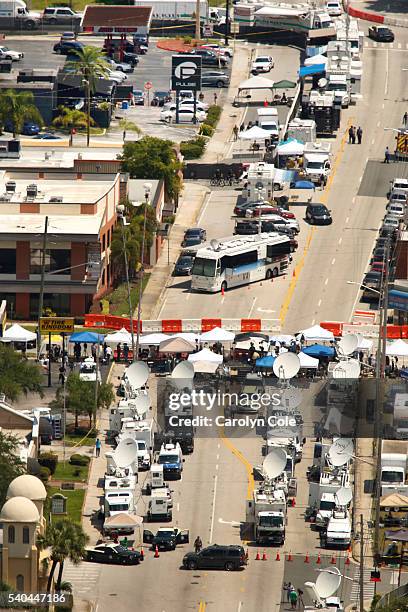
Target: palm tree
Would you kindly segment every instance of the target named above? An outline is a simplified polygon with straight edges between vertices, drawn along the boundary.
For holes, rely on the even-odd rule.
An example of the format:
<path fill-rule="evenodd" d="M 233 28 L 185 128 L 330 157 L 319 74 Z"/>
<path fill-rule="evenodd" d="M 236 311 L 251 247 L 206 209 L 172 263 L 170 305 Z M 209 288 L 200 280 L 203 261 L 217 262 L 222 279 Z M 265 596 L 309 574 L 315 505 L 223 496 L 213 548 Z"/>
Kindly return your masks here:
<path fill-rule="evenodd" d="M 123 141 L 125 141 L 126 137 L 126 132 L 129 131 L 136 133 L 137 135 L 141 135 L 142 134 L 142 130 L 141 129 L 138 125 L 131 121 L 126 119 L 120 119 L 119 123 L 119 127 L 123 130 Z"/>
<path fill-rule="evenodd" d="M 91 46 L 84 46 L 82 49 L 74 50 L 73 53 L 77 58 L 71 60 L 66 63 L 67 70 L 83 77 L 83 81 L 86 87 L 87 109 L 87 146 L 89 146 L 90 136 L 90 128 L 91 124 L 90 111 L 91 94 L 94 95 L 96 88 L 96 83 L 99 78 L 108 76 L 109 66 L 105 59 L 103 54 L 98 48 Z"/>
<path fill-rule="evenodd" d="M 111 259 L 113 264 L 120 275 L 123 276 L 125 272 L 125 247 L 127 257 L 129 277 L 134 278 L 139 257 L 140 257 L 140 243 L 133 235 L 128 227 L 125 230 L 125 239 L 124 241 L 120 227 L 114 230 L 111 245 Z"/>
<path fill-rule="evenodd" d="M 34 96 L 32 92 L 20 91 L 16 91 L 12 89 L 8 89 L 0 94 L 0 114 L 4 125 L 5 120 L 12 122 L 13 128 L 13 137 L 15 138 L 21 133 L 25 120 L 33 120 L 41 126 L 43 125 L 43 119 L 34 102 Z"/>
<path fill-rule="evenodd" d="M 52 583 L 57 564 L 59 564 L 59 568 L 56 586 L 56 591 L 60 591 L 63 584 L 62 579 L 65 560 L 68 558 L 76 565 L 82 561 L 85 551 L 85 546 L 89 538 L 84 532 L 81 525 L 68 519 L 64 519 L 48 525 L 46 533 L 44 537 L 38 537 L 37 542 L 39 547 L 43 549 L 47 548 L 51 548 L 51 559 L 52 563 L 47 585 L 47 593 L 51 590 Z"/>
<path fill-rule="evenodd" d="M 73 137 L 72 130 L 78 128 L 86 128 L 88 124 L 88 119 L 87 114 L 79 110 L 75 109 L 70 109 L 63 106 L 59 106 L 60 114 L 52 121 L 53 125 L 69 130 L 70 134 L 70 146 L 72 146 L 72 141 Z M 95 121 L 90 117 L 90 125 L 95 125 Z"/>

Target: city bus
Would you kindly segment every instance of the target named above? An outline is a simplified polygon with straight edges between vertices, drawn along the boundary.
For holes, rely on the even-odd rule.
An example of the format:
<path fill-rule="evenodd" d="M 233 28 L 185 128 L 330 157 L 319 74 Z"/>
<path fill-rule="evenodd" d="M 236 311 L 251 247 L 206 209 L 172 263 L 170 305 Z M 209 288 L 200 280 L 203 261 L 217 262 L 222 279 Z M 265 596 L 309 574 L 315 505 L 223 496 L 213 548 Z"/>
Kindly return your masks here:
<path fill-rule="evenodd" d="M 192 271 L 191 289 L 199 291 L 212 292 L 226 291 L 227 289 L 278 276 L 286 272 L 291 258 L 291 242 L 288 236 L 275 233 L 261 233 L 253 236 L 236 236 L 219 240 L 213 240 L 197 250 Z"/>

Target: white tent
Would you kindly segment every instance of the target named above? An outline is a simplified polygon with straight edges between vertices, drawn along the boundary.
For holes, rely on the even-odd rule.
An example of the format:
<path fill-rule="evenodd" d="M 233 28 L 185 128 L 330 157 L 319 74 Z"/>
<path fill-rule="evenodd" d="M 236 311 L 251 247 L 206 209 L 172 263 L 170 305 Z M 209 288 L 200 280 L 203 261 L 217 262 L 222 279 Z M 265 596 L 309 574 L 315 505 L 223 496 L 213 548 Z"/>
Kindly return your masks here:
<path fill-rule="evenodd" d="M 271 80 L 262 76 L 254 76 L 242 82 L 241 82 L 238 88 L 238 94 L 244 90 L 252 90 L 267 89 L 272 90 L 274 86 L 274 81 Z"/>
<path fill-rule="evenodd" d="M 36 333 L 27 330 L 21 326 L 19 324 L 15 323 L 4 332 L 3 337 L 0 338 L 1 341 L 6 342 L 25 342 L 25 343 L 36 340 Z"/>
<path fill-rule="evenodd" d="M 195 342 L 200 340 L 200 334 L 199 332 L 193 333 L 195 332 L 178 332 L 180 333 L 173 334 L 172 337 L 175 337 L 182 338 L 185 340 L 194 344 Z"/>
<path fill-rule="evenodd" d="M 215 362 L 203 361 L 195 361 L 194 363 L 193 361 L 194 372 L 197 373 L 203 373 L 214 374 L 218 368 L 220 364 Z"/>
<path fill-rule="evenodd" d="M 299 332 L 299 335 L 303 335 L 306 341 L 327 341 L 334 340 L 334 337 L 333 333 L 323 328 L 319 325 L 315 325 Z"/>
<path fill-rule="evenodd" d="M 270 341 L 273 342 L 277 342 L 286 344 L 290 344 L 293 340 L 295 340 L 294 336 L 285 334 L 278 334 L 276 335 L 270 336 Z"/>
<path fill-rule="evenodd" d="M 116 332 L 114 332 L 105 336 L 105 340 L 104 341 L 108 344 L 112 344 L 125 343 L 130 344 L 132 341 L 132 337 L 130 333 L 124 328 L 122 328 L 122 329 Z"/>
<path fill-rule="evenodd" d="M 408 343 L 405 342 L 401 339 L 399 339 L 387 345 L 386 350 L 386 355 L 391 356 L 408 356 Z"/>
<path fill-rule="evenodd" d="M 306 66 L 321 65 L 326 65 L 327 61 L 327 57 L 323 55 L 320 54 L 315 56 L 308 58 L 304 61 L 304 65 Z"/>
<path fill-rule="evenodd" d="M 203 361 L 221 364 L 223 361 L 223 356 L 215 353 L 207 348 L 205 348 L 200 351 L 196 353 L 190 354 L 188 357 L 188 361 L 192 362 Z"/>
<path fill-rule="evenodd" d="M 302 155 L 304 151 L 305 145 L 297 140 L 292 140 L 278 146 L 276 150 L 278 155 L 282 156 L 285 155 Z"/>
<path fill-rule="evenodd" d="M 269 139 L 271 134 L 268 130 L 265 130 L 258 126 L 254 126 L 246 130 L 239 133 L 239 139 L 244 140 L 253 140 L 251 141 Z"/>
<path fill-rule="evenodd" d="M 170 336 L 167 335 L 162 333 L 151 333 L 141 337 L 140 340 L 140 345 L 149 346 L 158 345 L 165 340 L 167 340 Z"/>
<path fill-rule="evenodd" d="M 300 367 L 303 368 L 310 368 L 317 369 L 319 365 L 319 360 L 310 356 L 306 354 L 301 351 L 298 355 L 300 362 Z"/>
<path fill-rule="evenodd" d="M 357 350 L 358 350 L 365 351 L 363 350 L 369 351 L 372 349 L 373 345 L 373 340 L 363 338 L 359 344 L 357 348 Z"/>
<path fill-rule="evenodd" d="M 209 331 L 205 332 L 201 335 L 201 341 L 206 342 L 224 342 L 233 341 L 235 337 L 234 333 L 224 329 L 217 327 Z"/>

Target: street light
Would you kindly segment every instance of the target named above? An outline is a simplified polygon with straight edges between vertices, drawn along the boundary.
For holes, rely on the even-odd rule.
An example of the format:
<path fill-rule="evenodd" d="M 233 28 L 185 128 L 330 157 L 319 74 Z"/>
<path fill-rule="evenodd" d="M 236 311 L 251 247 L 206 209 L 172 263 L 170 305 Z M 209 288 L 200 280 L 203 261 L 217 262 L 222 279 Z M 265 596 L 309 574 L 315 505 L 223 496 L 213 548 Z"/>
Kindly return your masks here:
<path fill-rule="evenodd" d="M 144 218 L 142 239 L 141 256 L 141 265 L 139 279 L 139 292 L 138 299 L 137 322 L 137 329 L 136 352 L 136 358 L 138 358 L 139 353 L 141 317 L 141 306 L 143 287 L 144 265 L 145 237 L 146 233 L 147 211 L 148 206 L 151 192 L 152 188 L 152 183 L 147 182 L 143 185 L 145 192 L 145 203 Z M 133 360 L 135 360 L 135 353 L 133 353 Z"/>
<path fill-rule="evenodd" d="M 346 280 L 347 284 L 354 285 L 356 285 L 372 292 L 376 294 L 381 295 L 381 292 L 378 290 L 370 287 L 364 284 L 359 283 L 354 281 Z"/>

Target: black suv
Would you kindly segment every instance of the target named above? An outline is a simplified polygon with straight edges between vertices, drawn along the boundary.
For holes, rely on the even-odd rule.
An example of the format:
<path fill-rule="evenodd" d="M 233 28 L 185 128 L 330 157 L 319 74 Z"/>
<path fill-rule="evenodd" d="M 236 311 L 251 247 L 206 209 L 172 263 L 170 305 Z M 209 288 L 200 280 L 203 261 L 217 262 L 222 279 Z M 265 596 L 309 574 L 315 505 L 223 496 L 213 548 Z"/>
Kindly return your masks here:
<path fill-rule="evenodd" d="M 203 569 L 224 569 L 227 571 L 231 571 L 239 569 L 247 564 L 247 559 L 243 547 L 236 545 L 220 545 L 214 544 L 203 549 L 199 553 L 191 552 L 186 554 L 183 559 L 183 567 L 190 570 Z"/>
<path fill-rule="evenodd" d="M 306 220 L 311 224 L 327 225 L 332 223 L 332 218 L 330 212 L 325 205 L 321 204 L 309 204 L 306 209 Z"/>
<path fill-rule="evenodd" d="M 82 50 L 84 46 L 81 42 L 75 41 L 62 41 L 54 45 L 53 49 L 54 53 L 58 53 L 62 55 L 76 55 L 78 51 Z"/>
<path fill-rule="evenodd" d="M 207 66 L 228 67 L 228 60 L 224 57 L 216 55 L 215 53 L 209 50 L 201 49 L 196 49 L 190 53 L 192 54 L 201 56 L 202 60 L 202 66 Z"/>

